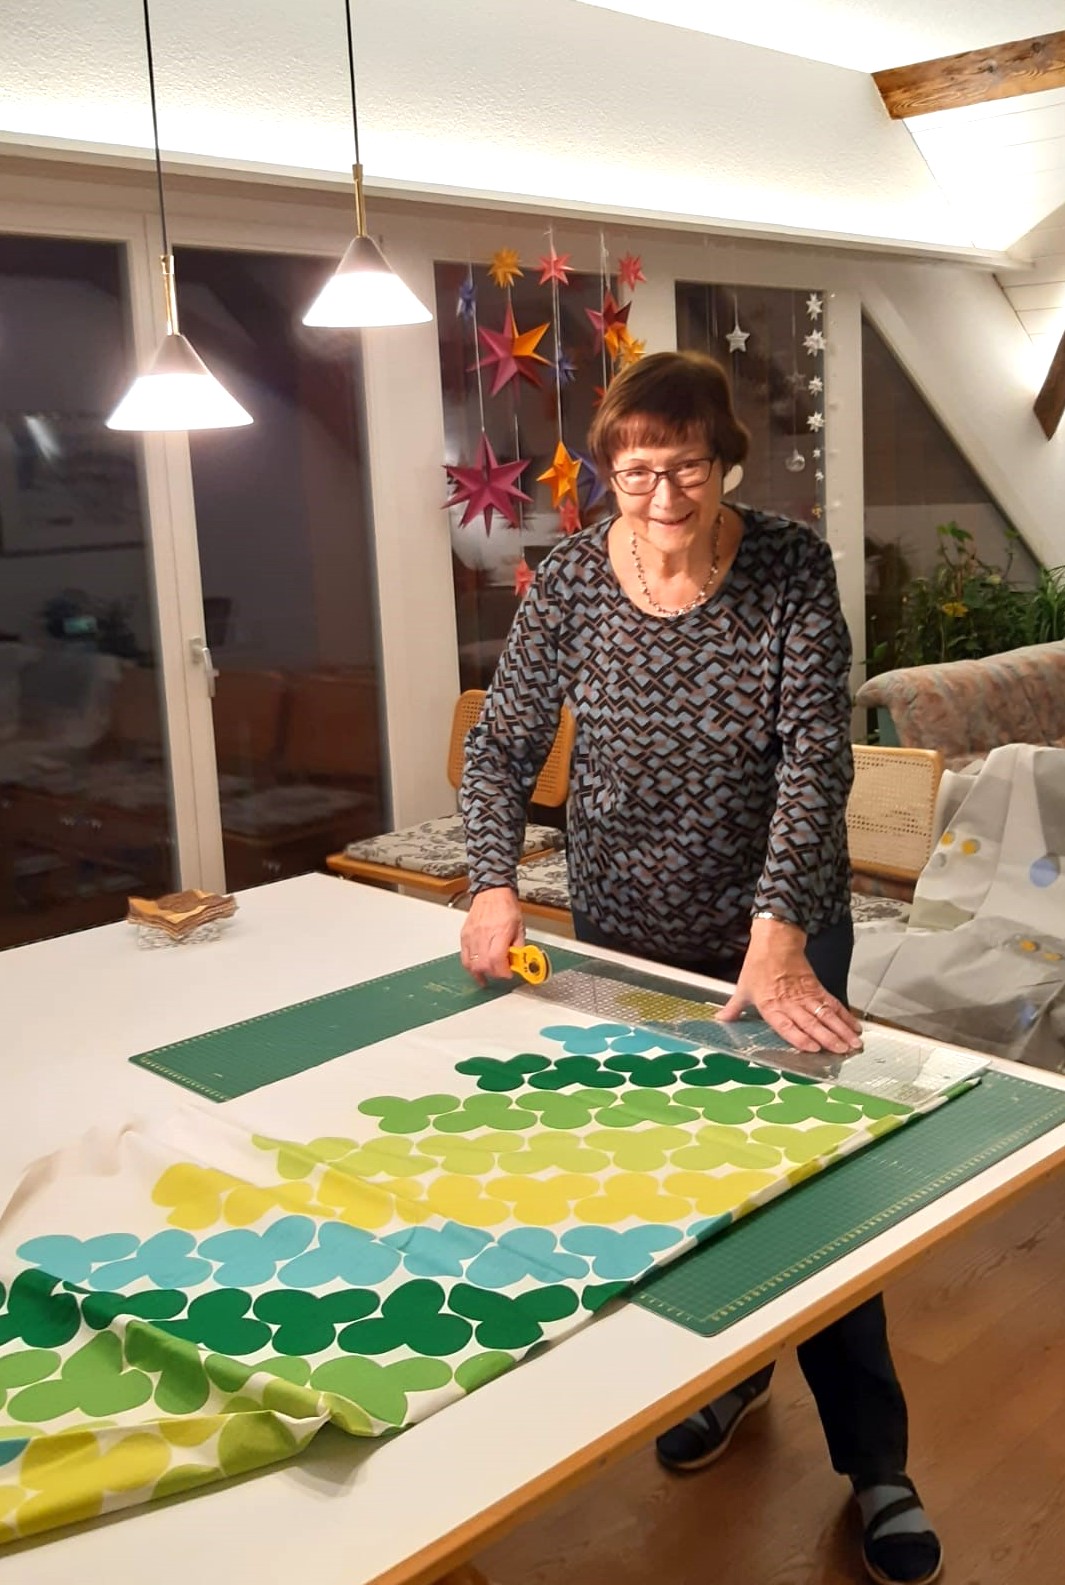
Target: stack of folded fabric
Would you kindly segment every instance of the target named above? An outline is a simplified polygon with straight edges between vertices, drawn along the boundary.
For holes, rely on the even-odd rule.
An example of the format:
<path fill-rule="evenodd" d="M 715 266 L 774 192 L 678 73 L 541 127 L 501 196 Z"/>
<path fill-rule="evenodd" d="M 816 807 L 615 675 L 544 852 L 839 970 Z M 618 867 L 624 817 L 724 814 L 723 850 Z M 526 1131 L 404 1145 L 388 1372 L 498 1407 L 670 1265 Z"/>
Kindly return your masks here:
<path fill-rule="evenodd" d="M 233 896 L 190 889 L 153 900 L 130 897 L 127 920 L 137 926 L 139 944 L 148 947 L 182 944 L 212 939 L 218 935 L 235 912 L 237 905 Z"/>

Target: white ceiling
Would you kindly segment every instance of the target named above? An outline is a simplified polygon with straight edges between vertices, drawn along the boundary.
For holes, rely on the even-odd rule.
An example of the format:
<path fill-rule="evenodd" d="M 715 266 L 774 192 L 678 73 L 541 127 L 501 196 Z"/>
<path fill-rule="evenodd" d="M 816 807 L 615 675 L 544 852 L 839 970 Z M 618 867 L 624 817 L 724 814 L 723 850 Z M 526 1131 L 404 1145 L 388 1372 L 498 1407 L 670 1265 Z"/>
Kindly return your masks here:
<path fill-rule="evenodd" d="M 1065 29 L 1065 6 L 1061 0 L 745 0 L 739 5 L 736 0 L 578 0 L 585 4 L 869 73 Z"/>
<path fill-rule="evenodd" d="M 890 122 L 866 68 L 1038 32 L 1065 23 L 1064 0 L 687 0 L 683 13 L 702 22 L 696 33 L 582 0 L 352 0 L 363 159 L 370 191 L 394 188 L 747 232 L 858 240 L 972 256 L 1009 247 L 1065 201 L 1065 95 L 1043 94 L 997 102 L 981 120 L 961 111 L 908 123 Z M 166 158 L 343 180 L 353 156 L 341 0 L 155 0 L 152 12 L 161 141 Z M 0 138 L 144 153 L 150 138 L 140 6 L 132 0 L 0 0 Z M 611 0 L 661 17 L 680 17 L 683 0 Z"/>

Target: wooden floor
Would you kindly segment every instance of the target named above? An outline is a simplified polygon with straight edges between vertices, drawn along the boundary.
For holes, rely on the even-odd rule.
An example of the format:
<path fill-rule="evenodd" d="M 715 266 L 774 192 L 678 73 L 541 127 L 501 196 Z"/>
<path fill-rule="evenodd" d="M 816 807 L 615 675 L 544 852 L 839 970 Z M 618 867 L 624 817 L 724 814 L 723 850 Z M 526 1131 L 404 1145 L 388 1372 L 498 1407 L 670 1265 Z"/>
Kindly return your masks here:
<path fill-rule="evenodd" d="M 911 1410 L 911 1470 L 947 1550 L 944 1585 L 1061 1585 L 1065 1578 L 1065 1179 L 1059 1178 L 929 1258 L 887 1292 L 894 1351 Z M 676 1478 L 660 1470 L 650 1452 L 639 1453 L 506 1538 L 476 1559 L 493 1585 L 848 1585 L 864 1578 L 846 1485 L 830 1470 L 817 1418 L 791 1352 L 780 1363 L 770 1406 L 744 1423 L 723 1462 L 699 1474 Z"/>

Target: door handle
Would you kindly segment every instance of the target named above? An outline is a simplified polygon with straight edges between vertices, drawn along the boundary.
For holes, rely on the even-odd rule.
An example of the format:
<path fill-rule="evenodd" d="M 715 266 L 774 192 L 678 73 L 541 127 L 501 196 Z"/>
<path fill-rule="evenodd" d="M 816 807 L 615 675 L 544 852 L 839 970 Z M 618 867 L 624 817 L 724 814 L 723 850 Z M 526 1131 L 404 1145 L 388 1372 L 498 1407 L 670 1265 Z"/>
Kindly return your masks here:
<path fill-rule="evenodd" d="M 203 637 L 195 637 L 189 640 L 189 650 L 193 661 L 202 665 L 206 675 L 209 697 L 214 698 L 216 693 L 216 680 L 219 674 L 213 663 L 210 649 Z"/>

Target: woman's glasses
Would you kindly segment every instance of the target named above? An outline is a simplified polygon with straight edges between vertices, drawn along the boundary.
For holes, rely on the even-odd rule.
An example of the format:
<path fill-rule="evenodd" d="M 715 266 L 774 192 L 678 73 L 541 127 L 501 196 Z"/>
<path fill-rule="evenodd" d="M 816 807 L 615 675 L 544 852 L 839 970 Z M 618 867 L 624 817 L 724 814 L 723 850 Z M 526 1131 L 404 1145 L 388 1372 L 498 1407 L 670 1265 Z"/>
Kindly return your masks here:
<path fill-rule="evenodd" d="M 628 495 L 649 495 L 654 492 L 660 479 L 666 478 L 672 487 L 683 490 L 699 487 L 709 480 L 716 458 L 707 457 L 682 461 L 666 469 L 656 470 L 646 467 L 632 467 L 613 471 L 609 476 L 617 487 Z"/>

